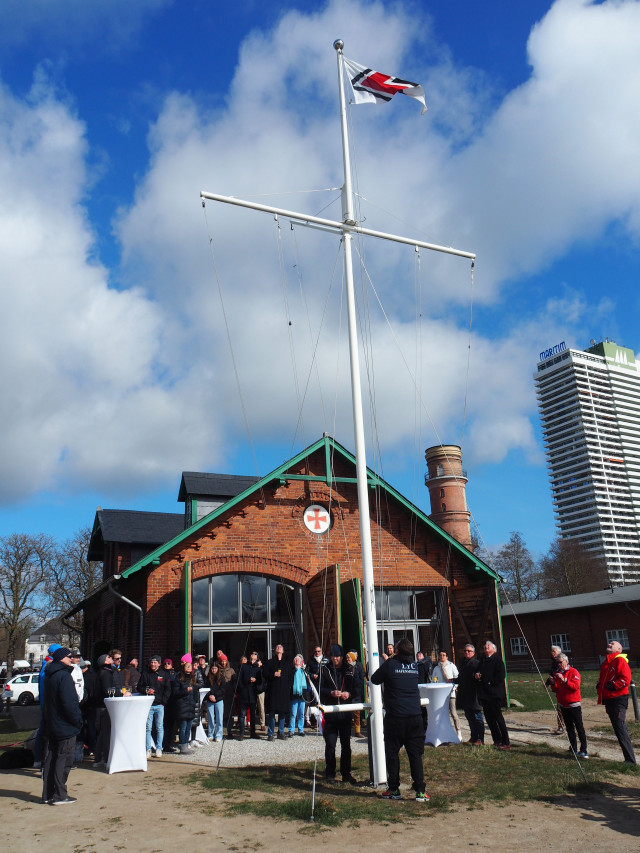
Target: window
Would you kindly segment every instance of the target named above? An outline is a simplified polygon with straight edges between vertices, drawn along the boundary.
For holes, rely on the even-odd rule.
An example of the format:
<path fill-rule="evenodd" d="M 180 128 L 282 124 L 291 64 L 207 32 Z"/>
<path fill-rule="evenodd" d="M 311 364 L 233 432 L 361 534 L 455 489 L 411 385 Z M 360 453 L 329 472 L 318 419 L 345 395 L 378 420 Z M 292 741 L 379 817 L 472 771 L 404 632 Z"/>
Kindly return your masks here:
<path fill-rule="evenodd" d="M 436 618 L 437 605 L 434 590 L 416 590 L 410 589 L 394 590 L 379 590 L 376 596 L 376 614 L 379 621 L 393 621 L 422 620 L 427 621 Z"/>
<path fill-rule="evenodd" d="M 445 497 L 445 492 L 444 488 L 441 488 L 440 491 L 440 497 L 443 498 Z"/>
<path fill-rule="evenodd" d="M 281 622 L 290 623 L 295 621 L 295 597 L 293 585 L 259 575 L 222 574 L 195 580 L 192 585 L 192 621 L 194 625 L 206 625 L 272 623 Z"/>
<path fill-rule="evenodd" d="M 525 639 L 522 637 L 512 637 L 510 639 L 511 655 L 516 656 L 526 655 L 528 651 Z"/>
<path fill-rule="evenodd" d="M 562 652 L 567 653 L 571 652 L 570 638 L 568 634 L 560 633 L 562 634 L 550 634 L 550 646 L 558 646 L 561 648 Z"/>
<path fill-rule="evenodd" d="M 627 629 L 614 629 L 606 631 L 606 638 L 607 642 L 616 641 L 620 643 L 623 650 L 628 650 L 630 648 Z"/>

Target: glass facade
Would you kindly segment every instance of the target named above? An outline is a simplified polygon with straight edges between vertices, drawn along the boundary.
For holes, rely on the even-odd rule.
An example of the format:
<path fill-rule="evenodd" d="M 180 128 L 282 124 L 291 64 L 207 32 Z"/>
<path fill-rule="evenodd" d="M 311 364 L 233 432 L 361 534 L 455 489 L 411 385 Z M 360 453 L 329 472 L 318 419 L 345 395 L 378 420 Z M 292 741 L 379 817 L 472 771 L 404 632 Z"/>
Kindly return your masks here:
<path fill-rule="evenodd" d="M 268 658 L 277 644 L 281 642 L 288 657 L 304 649 L 302 638 L 302 592 L 299 586 L 261 575 L 249 574 L 223 574 L 198 579 L 192 583 L 192 649 L 194 653 L 206 655 L 209 660 L 219 648 L 227 654 L 233 667 L 237 666 L 240 656 L 255 649 L 263 660 Z"/>

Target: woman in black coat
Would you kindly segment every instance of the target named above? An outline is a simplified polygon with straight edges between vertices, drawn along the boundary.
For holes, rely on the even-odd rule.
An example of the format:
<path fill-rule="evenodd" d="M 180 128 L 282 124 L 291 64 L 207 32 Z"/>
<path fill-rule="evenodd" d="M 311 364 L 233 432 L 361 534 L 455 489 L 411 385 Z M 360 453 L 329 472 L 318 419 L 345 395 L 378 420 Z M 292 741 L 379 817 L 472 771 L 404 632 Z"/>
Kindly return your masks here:
<path fill-rule="evenodd" d="M 191 724 L 197 712 L 199 697 L 191 660 L 182 660 L 181 670 L 173 682 L 171 700 L 174 720 L 179 724 L 179 748 L 181 754 L 189 754 L 188 746 L 191 732 Z"/>

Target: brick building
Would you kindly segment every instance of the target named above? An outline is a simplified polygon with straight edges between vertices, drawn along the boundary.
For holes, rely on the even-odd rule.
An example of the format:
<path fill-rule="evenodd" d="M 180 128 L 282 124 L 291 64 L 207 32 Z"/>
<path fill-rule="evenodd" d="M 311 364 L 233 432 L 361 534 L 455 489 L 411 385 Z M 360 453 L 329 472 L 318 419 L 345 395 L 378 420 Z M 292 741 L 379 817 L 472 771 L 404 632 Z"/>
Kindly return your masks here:
<path fill-rule="evenodd" d="M 507 605 L 502 608 L 502 621 L 506 663 L 509 670 L 529 669 L 533 666 L 532 657 L 545 669 L 550 658 L 550 645 L 558 645 L 569 655 L 572 663 L 579 668 L 596 668 L 605 656 L 607 641 L 614 640 L 620 642 L 633 668 L 640 665 L 640 583 L 588 593 Z"/>
<path fill-rule="evenodd" d="M 262 479 L 224 475 L 183 473 L 178 500 L 184 503 L 184 513 L 134 513 L 116 510 L 97 510 L 89 556 L 104 561 L 103 584 L 75 608 L 85 611 L 83 649 L 94 658 L 116 643 L 128 653 L 141 649 L 143 659 L 155 652 L 175 658 L 189 650 L 211 656 L 221 647 L 234 663 L 248 647 L 267 657 L 279 641 L 288 651 L 301 650 L 306 658 L 316 642 L 326 649 L 337 640 L 350 647 L 362 648 L 361 557 L 354 457 L 332 438 L 325 436 Z M 461 645 L 471 640 L 478 646 L 488 636 L 501 643 L 495 574 L 466 547 L 370 470 L 371 522 L 380 645 L 408 635 L 417 647 L 429 652 L 444 647 L 454 656 Z M 450 471 L 433 470 L 449 477 L 436 484 L 456 508 L 455 523 L 460 525 L 460 490 L 465 484 Z"/>

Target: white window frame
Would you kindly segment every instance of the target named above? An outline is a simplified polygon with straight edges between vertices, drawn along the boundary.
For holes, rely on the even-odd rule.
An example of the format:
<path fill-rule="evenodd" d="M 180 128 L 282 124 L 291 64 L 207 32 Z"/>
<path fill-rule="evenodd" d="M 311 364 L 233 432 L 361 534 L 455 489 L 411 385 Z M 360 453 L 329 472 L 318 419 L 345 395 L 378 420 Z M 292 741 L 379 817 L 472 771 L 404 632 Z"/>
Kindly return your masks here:
<path fill-rule="evenodd" d="M 550 634 L 550 645 L 560 647 L 563 653 L 571 653 L 571 647 L 570 638 L 568 634 L 562 633 L 557 634 Z"/>
<path fill-rule="evenodd" d="M 605 631 L 607 644 L 612 641 L 616 641 L 621 644 L 623 651 L 628 651 L 630 648 L 627 629 L 614 629 Z"/>
<path fill-rule="evenodd" d="M 511 656 L 522 656 L 528 654 L 528 648 L 524 637 L 511 637 L 510 642 Z"/>

